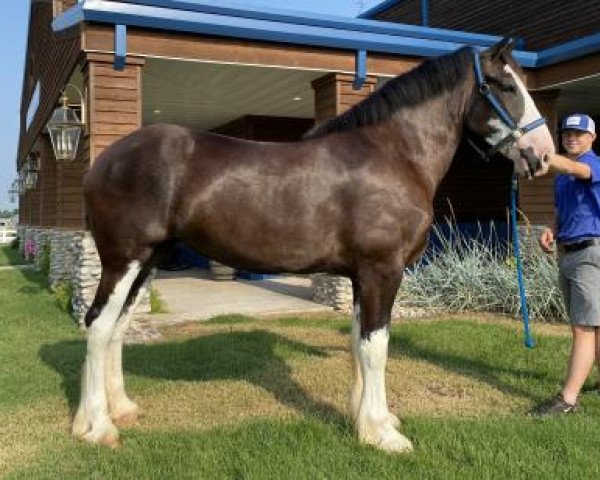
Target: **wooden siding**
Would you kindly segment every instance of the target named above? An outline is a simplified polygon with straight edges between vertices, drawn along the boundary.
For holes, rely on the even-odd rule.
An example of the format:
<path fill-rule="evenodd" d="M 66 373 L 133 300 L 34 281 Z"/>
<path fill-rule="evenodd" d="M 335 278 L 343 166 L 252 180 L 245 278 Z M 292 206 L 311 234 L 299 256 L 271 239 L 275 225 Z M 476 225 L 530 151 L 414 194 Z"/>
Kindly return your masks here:
<path fill-rule="evenodd" d="M 40 171 L 38 175 L 38 184 L 41 192 L 39 210 L 40 208 L 40 220 L 38 226 L 45 227 L 51 227 L 56 225 L 58 216 L 57 189 L 57 163 L 53 153 L 51 143 L 46 135 L 36 145 L 40 160 Z"/>
<path fill-rule="evenodd" d="M 528 88 L 541 89 L 539 88 L 549 87 L 576 79 L 584 78 L 597 75 L 600 71 L 600 53 L 590 55 L 543 68 L 528 72 Z M 533 78 L 533 82 L 529 82 L 529 78 Z"/>
<path fill-rule="evenodd" d="M 87 146 L 91 164 L 112 143 L 122 137 L 140 128 L 142 119 L 141 82 L 142 59 L 128 59 L 128 63 L 122 71 L 113 70 L 113 55 L 87 54 L 87 67 L 84 73 L 87 79 L 89 106 L 89 120 L 90 130 L 88 131 Z"/>
<path fill-rule="evenodd" d="M 234 137 L 260 141 L 270 141 L 281 142 L 296 141 L 301 139 L 304 133 L 312 127 L 314 123 L 313 119 L 295 118 L 267 116 L 246 115 L 212 130 L 213 132 Z"/>
<path fill-rule="evenodd" d="M 354 75 L 331 73 L 317 79 L 312 82 L 312 87 L 315 92 L 315 122 L 318 123 L 342 113 L 374 92 L 377 82 L 377 77 L 368 76 L 364 84 L 360 90 L 353 90 Z"/>
<path fill-rule="evenodd" d="M 152 56 L 167 58 L 179 58 L 204 61 L 237 63 L 249 65 L 265 65 L 329 71 L 355 72 L 355 52 L 348 50 L 338 50 L 305 46 L 300 46 L 241 40 L 171 32 L 146 30 L 132 27 L 127 30 L 127 51 L 129 55 Z M 367 71 L 372 74 L 391 75 L 398 75 L 415 67 L 421 62 L 420 58 L 369 53 L 367 59 Z M 83 34 L 83 50 L 90 51 L 112 52 L 114 48 L 114 28 L 93 24 L 85 26 Z"/>
<path fill-rule="evenodd" d="M 27 51 L 22 95 L 19 145 L 17 162 L 19 166 L 31 150 L 56 105 L 62 89 L 67 82 L 77 63 L 80 53 L 80 36 L 77 30 L 61 35 L 57 35 L 52 32 L 51 23 L 53 16 L 53 4 L 49 2 L 32 2 L 31 9 Z M 40 84 L 40 98 L 39 105 L 30 125 L 27 130 L 27 114 L 38 80 Z"/>
<path fill-rule="evenodd" d="M 59 15 L 78 3 L 78 0 L 52 0 L 53 6 L 53 13 L 55 17 Z"/>
<path fill-rule="evenodd" d="M 521 0 L 488 0 L 484 2 L 480 0 L 436 0 L 429 2 L 429 26 L 504 36 L 516 36 L 525 39 L 525 49 L 536 50 L 547 48 L 567 41 L 597 33 L 600 22 L 600 0 L 573 0 L 569 1 L 543 0 L 532 0 L 525 2 Z M 421 0 L 403 0 L 373 18 L 381 20 L 421 25 Z"/>

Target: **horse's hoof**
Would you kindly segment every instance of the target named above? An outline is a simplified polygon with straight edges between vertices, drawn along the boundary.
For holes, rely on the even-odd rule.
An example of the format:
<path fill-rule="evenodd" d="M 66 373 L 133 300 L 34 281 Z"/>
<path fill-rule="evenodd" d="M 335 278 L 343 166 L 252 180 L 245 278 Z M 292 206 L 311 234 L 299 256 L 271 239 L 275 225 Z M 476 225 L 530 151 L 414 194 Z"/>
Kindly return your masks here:
<path fill-rule="evenodd" d="M 111 424 L 103 429 L 93 429 L 88 432 L 83 436 L 83 440 L 89 443 L 101 445 L 106 446 L 110 448 L 118 448 L 120 445 L 119 438 L 119 434 L 117 428 Z"/>
<path fill-rule="evenodd" d="M 413 445 L 408 439 L 393 428 L 388 428 L 383 433 L 376 447 L 391 453 L 409 453 L 413 451 Z"/>
<path fill-rule="evenodd" d="M 359 438 L 361 442 L 391 453 L 408 453 L 413 451 L 412 443 L 395 429 L 389 422 L 385 424 L 380 424 L 374 428 L 369 428 L 363 424 L 359 431 Z"/>
<path fill-rule="evenodd" d="M 112 419 L 113 423 L 120 428 L 133 426 L 137 423 L 139 416 L 138 411 L 126 413 Z"/>

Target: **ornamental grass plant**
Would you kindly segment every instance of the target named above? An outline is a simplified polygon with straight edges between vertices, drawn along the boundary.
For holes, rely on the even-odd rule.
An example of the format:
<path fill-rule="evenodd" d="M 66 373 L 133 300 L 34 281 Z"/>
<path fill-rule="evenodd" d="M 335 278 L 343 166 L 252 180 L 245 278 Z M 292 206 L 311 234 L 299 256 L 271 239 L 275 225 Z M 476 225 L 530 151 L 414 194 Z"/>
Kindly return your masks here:
<path fill-rule="evenodd" d="M 434 310 L 452 312 L 463 312 L 468 311 L 501 313 L 518 317 L 521 313 L 516 261 L 512 244 L 506 239 L 499 239 L 492 225 L 486 236 L 480 224 L 478 233 L 472 237 L 468 237 L 460 231 L 456 224 L 448 220 L 446 224 L 434 226 L 431 235 L 435 247 L 430 247 L 414 266 L 407 270 L 397 301 L 402 306 L 428 308 Z M 524 279 L 530 318 L 535 321 L 550 322 L 565 322 L 567 318 L 558 281 L 558 269 L 555 256 L 546 254 L 538 245 L 535 236 L 527 235 L 521 246 Z"/>

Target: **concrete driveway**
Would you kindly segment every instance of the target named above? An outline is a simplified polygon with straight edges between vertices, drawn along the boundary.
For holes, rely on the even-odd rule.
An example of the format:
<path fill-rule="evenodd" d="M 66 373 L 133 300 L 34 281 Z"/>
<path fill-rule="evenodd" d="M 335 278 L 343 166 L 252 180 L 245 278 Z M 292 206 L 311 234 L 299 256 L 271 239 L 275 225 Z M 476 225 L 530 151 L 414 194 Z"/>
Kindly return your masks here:
<path fill-rule="evenodd" d="M 332 308 L 311 301 L 312 291 L 309 279 L 305 277 L 280 275 L 269 279 L 250 281 L 241 279 L 233 281 L 213 281 L 209 271 L 194 268 L 175 272 L 159 270 L 153 284 L 166 306 L 169 316 L 184 320 L 206 319 L 216 315 L 234 313 L 253 315 L 264 314 L 286 314 L 312 312 L 331 312 Z"/>

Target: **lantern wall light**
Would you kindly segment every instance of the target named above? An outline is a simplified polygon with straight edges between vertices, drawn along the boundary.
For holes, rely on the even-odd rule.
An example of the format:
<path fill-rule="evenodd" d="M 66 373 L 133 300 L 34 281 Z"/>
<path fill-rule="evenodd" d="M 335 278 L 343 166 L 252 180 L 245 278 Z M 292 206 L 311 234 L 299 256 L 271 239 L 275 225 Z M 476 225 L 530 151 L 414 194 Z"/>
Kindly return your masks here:
<path fill-rule="evenodd" d="M 25 165 L 24 184 L 26 189 L 32 189 L 36 188 L 38 179 L 38 173 L 40 169 L 40 161 L 39 154 L 35 153 L 31 153 L 27 158 Z"/>
<path fill-rule="evenodd" d="M 61 96 L 61 100 L 62 105 L 54 110 L 50 119 L 47 124 L 47 127 L 50 137 L 54 154 L 57 161 L 72 161 L 76 158 L 80 137 L 85 125 L 86 114 L 85 111 L 85 99 L 78 87 L 72 84 L 68 84 L 63 91 Z M 65 92 L 70 87 L 75 90 L 79 95 L 81 117 L 81 121 L 75 111 L 69 105 L 69 100 Z"/>
<path fill-rule="evenodd" d="M 25 177 L 26 175 L 25 168 L 22 167 L 19 171 L 18 173 L 18 177 L 17 181 L 18 191 L 19 195 L 24 195 L 26 192 Z"/>
<path fill-rule="evenodd" d="M 8 192 L 10 199 L 10 203 L 15 203 L 17 198 L 18 197 L 20 193 L 19 184 L 19 180 L 15 179 L 12 184 L 11 187 L 8 191 Z"/>

